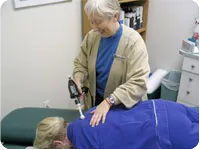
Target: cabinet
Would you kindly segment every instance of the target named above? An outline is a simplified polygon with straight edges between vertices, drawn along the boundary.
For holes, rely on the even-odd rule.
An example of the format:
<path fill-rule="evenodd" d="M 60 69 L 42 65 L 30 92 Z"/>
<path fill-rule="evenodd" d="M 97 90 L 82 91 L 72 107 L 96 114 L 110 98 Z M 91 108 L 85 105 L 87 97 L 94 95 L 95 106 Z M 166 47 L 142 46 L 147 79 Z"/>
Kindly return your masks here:
<path fill-rule="evenodd" d="M 145 41 L 146 37 L 146 33 L 147 29 L 146 30 L 147 24 L 148 12 L 148 8 L 149 0 L 119 0 L 119 2 L 121 6 L 124 5 L 129 5 L 133 6 L 131 5 L 138 6 L 143 6 L 143 15 L 142 15 L 143 24 L 142 28 L 137 29 L 138 33 L 139 32 Z M 82 9 L 82 37 L 84 37 L 89 31 L 90 30 L 91 30 L 90 24 L 88 20 L 88 18 L 84 11 L 84 6 L 87 0 L 82 0 L 82 7 L 81 5 Z"/>
<path fill-rule="evenodd" d="M 198 56 L 194 57 L 194 56 L 192 57 L 188 55 L 189 56 L 184 56 L 183 64 L 182 68 L 182 72 L 180 84 L 178 96 L 177 102 L 184 104 L 188 106 L 195 107 L 199 106 L 199 61 Z"/>

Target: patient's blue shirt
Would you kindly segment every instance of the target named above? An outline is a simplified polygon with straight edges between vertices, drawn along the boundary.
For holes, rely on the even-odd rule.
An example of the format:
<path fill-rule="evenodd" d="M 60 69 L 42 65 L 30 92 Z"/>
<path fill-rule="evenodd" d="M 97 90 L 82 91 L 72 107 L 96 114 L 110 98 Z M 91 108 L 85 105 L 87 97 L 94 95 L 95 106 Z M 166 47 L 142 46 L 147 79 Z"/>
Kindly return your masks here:
<path fill-rule="evenodd" d="M 89 124 L 90 120 L 92 116 L 89 112 L 96 108 L 91 109 L 85 113 L 85 119 L 83 120 L 78 119 L 68 126 L 67 134 L 69 139 L 72 143 L 75 148 L 86 149 L 90 149 L 94 148 L 103 149 L 105 148 L 110 149 L 126 149 L 124 148 L 137 149 L 141 148 L 143 149 L 166 148 L 164 149 L 174 148 L 181 149 L 185 148 L 190 149 L 194 147 L 198 144 L 199 138 L 199 111 L 193 108 L 190 108 L 178 103 L 161 100 L 148 100 L 150 101 L 141 102 L 132 108 L 131 109 L 127 109 L 121 106 L 113 108 L 108 112 L 105 124 L 100 123 L 98 126 L 92 127 Z"/>

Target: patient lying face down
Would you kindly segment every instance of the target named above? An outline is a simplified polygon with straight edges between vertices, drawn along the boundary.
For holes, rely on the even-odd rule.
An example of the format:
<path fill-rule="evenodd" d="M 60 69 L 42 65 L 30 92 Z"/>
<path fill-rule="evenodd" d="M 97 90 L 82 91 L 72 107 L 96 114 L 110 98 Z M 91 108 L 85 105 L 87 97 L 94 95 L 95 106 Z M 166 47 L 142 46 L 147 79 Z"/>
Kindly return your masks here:
<path fill-rule="evenodd" d="M 67 135 L 67 122 L 61 117 L 48 117 L 44 119 L 43 119 L 39 124 L 36 131 L 36 138 L 34 142 L 34 147 L 40 149 L 51 149 L 60 148 L 64 148 L 69 149 L 67 148 L 72 148 L 72 145 L 70 141 L 68 140 Z"/>
<path fill-rule="evenodd" d="M 141 149 L 152 148 L 162 148 L 167 149 L 172 148 L 181 149 L 185 148 L 189 149 L 193 148 L 198 144 L 199 138 L 199 111 L 194 108 L 190 108 L 178 103 L 161 100 L 147 100 L 149 101 L 140 102 L 130 110 L 123 107 L 115 107 L 110 110 L 104 124 L 100 123 L 98 126 L 92 127 L 89 125 L 92 115 L 90 112 L 96 108 L 91 109 L 85 113 L 86 118 L 83 120 L 78 119 L 69 125 L 62 117 L 49 117 L 42 120 L 38 125 L 36 133 L 36 137 L 34 143 L 34 147 L 39 149 L 72 148 L 89 148 L 87 149 L 96 148 L 101 149 L 106 148 L 110 149 L 127 148 L 136 149 L 143 148 Z"/>

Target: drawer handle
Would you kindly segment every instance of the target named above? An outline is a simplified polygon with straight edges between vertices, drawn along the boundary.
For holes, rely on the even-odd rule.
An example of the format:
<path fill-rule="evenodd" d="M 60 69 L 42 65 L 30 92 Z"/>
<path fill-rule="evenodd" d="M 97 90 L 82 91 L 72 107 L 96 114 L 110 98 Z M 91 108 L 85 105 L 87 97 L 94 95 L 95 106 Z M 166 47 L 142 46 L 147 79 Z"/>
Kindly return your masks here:
<path fill-rule="evenodd" d="M 189 81 L 192 82 L 194 80 L 191 78 L 189 78 Z"/>
<path fill-rule="evenodd" d="M 190 91 L 185 92 L 187 93 L 188 96 L 190 93 Z"/>
<path fill-rule="evenodd" d="M 196 67 L 193 65 L 191 65 L 191 68 L 194 69 Z"/>

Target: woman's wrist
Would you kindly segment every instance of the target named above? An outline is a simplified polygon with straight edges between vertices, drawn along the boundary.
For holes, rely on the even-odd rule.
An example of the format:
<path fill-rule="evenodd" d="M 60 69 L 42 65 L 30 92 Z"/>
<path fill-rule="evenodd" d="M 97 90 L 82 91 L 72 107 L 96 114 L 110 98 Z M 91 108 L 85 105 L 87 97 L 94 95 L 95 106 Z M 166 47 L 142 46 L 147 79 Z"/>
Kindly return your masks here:
<path fill-rule="evenodd" d="M 78 72 L 79 73 L 74 74 L 74 80 L 76 80 L 80 82 L 82 85 L 83 81 L 83 77 L 82 74 Z"/>
<path fill-rule="evenodd" d="M 110 108 L 112 105 L 110 102 L 108 97 L 104 99 L 105 102 L 106 100 L 106 102 L 109 106 Z"/>

